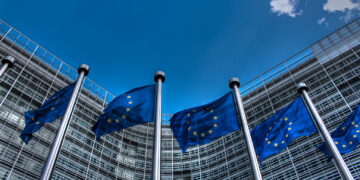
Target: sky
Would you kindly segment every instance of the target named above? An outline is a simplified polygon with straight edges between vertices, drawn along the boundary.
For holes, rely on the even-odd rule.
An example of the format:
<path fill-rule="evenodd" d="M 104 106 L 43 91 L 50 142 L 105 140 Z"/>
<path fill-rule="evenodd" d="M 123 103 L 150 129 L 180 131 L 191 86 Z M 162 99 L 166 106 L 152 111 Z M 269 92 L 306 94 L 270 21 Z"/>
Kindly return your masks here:
<path fill-rule="evenodd" d="M 91 69 L 88 77 L 114 95 L 119 95 L 131 89 L 154 83 L 153 76 L 156 71 L 161 70 L 166 73 L 166 79 L 163 85 L 163 113 L 175 113 L 184 109 L 208 103 L 220 97 L 231 90 L 228 86 L 228 80 L 232 77 L 238 77 L 241 83 L 245 83 L 319 40 L 360 15 L 360 2 L 349 0 L 270 0 L 266 1 L 218 0 L 157 0 L 153 1 L 143 0 L 106 0 L 100 1 L 82 0 L 66 0 L 58 1 L 40 0 L 36 1 L 2 0 L 0 8 L 0 18 L 53 54 L 75 68 L 84 63 L 88 64 Z"/>

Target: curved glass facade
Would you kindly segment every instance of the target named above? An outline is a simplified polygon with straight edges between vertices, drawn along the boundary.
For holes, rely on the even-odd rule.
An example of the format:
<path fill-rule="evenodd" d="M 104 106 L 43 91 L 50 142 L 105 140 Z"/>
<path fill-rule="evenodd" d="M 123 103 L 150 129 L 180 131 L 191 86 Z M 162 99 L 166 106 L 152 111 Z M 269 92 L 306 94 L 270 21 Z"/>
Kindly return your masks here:
<path fill-rule="evenodd" d="M 360 21 L 357 19 L 266 72 L 241 86 L 240 89 L 250 128 L 253 128 L 285 106 L 298 96 L 296 84 L 300 82 L 306 82 L 310 88 L 309 93 L 328 129 L 332 132 L 351 112 L 360 103 Z M 60 121 L 59 119 L 54 123 L 45 125 L 27 145 L 21 142 L 19 135 L 25 125 L 23 114 L 26 110 L 38 108 L 44 100 L 65 85 L 77 79 L 77 71 L 2 21 L 0 21 L 0 57 L 10 55 L 16 58 L 15 67 L 7 70 L 0 78 L 0 178 L 17 179 L 38 179 L 40 175 Z M 104 136 L 101 141 L 97 141 L 90 129 L 103 109 L 115 96 L 87 78 L 86 78 L 78 100 L 53 174 L 52 179 L 151 179 L 152 166 L 153 123 L 143 124 Z M 225 136 L 205 145 L 191 147 L 183 154 L 172 134 L 168 121 L 171 115 L 163 115 L 161 166 L 161 179 L 253 179 L 243 135 L 241 130 Z M 340 179 L 333 162 L 327 162 L 327 157 L 316 148 L 322 141 L 320 135 L 316 134 L 311 136 L 298 138 L 285 150 L 262 161 L 261 172 L 265 179 Z M 360 146 L 352 152 L 343 156 L 355 179 L 360 179 Z"/>

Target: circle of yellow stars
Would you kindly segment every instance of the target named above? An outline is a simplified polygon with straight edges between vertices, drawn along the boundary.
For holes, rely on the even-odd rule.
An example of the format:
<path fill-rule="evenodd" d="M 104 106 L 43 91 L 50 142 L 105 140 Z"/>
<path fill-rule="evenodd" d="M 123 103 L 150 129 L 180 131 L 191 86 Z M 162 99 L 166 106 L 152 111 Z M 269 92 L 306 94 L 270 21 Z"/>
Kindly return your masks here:
<path fill-rule="evenodd" d="M 287 130 L 288 132 L 292 130 L 291 125 L 294 123 L 290 122 L 286 122 L 288 121 L 288 118 L 286 117 L 283 119 L 285 123 L 288 123 L 288 127 Z M 269 145 L 271 145 L 272 142 L 269 140 L 267 136 L 270 134 L 268 132 L 266 135 L 265 142 Z M 278 147 L 280 143 L 283 144 L 285 143 L 285 140 L 280 141 L 282 142 L 276 142 L 274 143 L 274 147 Z M 267 129 L 270 131 L 271 131 L 273 127 L 271 126 Z M 288 133 L 286 133 L 285 138 L 288 138 L 289 137 Z M 279 122 L 275 121 L 274 124 L 275 125 Z M 279 120 L 282 121 L 282 118 Z"/>
<path fill-rule="evenodd" d="M 131 96 L 129 95 L 123 94 L 120 96 L 126 96 L 126 97 L 127 100 L 129 105 L 132 105 L 133 103 L 132 99 L 131 101 Z M 109 124 L 113 122 L 113 119 L 109 118 L 107 119 L 107 123 L 109 123 Z M 126 115 L 121 115 L 120 119 L 124 120 L 126 119 Z M 116 118 L 114 122 L 117 124 L 120 122 L 119 118 Z M 129 113 L 131 109 L 129 108 L 131 107 L 127 107 L 126 110 L 126 114 L 128 111 Z M 104 114 L 104 110 L 103 112 L 100 113 L 103 114 Z"/>
<path fill-rule="evenodd" d="M 214 130 L 210 129 L 205 132 L 201 132 L 200 135 L 201 137 L 205 137 L 206 134 L 210 135 L 214 132 L 212 131 Z M 210 111 L 210 113 L 214 113 L 214 110 L 212 109 L 207 108 L 203 110 Z M 199 135 L 197 134 L 199 133 L 195 130 L 191 133 L 195 136 Z M 214 115 L 213 118 L 213 120 L 218 120 L 218 116 Z M 186 115 L 189 119 L 191 117 L 191 113 L 187 113 Z M 215 123 L 213 124 L 213 128 L 215 128 L 219 126 L 217 125 L 219 124 Z M 190 125 L 187 129 L 189 133 L 192 129 Z M 190 124 L 190 120 L 188 119 L 186 122 L 187 126 L 188 125 Z M 196 110 L 192 110 L 193 113 L 197 112 Z"/>
<path fill-rule="evenodd" d="M 357 137 L 360 135 L 360 131 L 359 126 L 357 123 L 356 125 L 354 121 L 352 121 L 351 124 L 352 127 L 353 125 L 355 129 L 356 129 L 354 134 L 352 136 L 353 139 L 359 138 Z M 338 141 L 334 140 L 336 145 L 337 146 L 341 146 L 339 147 L 346 148 L 347 146 L 348 145 L 352 145 L 353 143 L 353 141 L 350 141 L 346 144 L 347 143 L 340 145 Z M 346 127 L 344 126 L 340 129 L 344 131 L 345 131 Z"/>
<path fill-rule="evenodd" d="M 36 120 L 35 116 L 31 118 L 31 121 L 35 121 Z M 54 111 L 55 109 L 55 107 L 51 107 L 50 110 L 50 111 Z M 36 121 L 35 124 L 39 125 L 40 123 L 40 121 Z M 55 104 L 56 106 L 60 100 L 61 99 L 58 99 Z M 56 97 L 53 97 L 53 99 L 56 99 Z M 60 115 L 60 117 L 61 117 L 61 116 Z"/>

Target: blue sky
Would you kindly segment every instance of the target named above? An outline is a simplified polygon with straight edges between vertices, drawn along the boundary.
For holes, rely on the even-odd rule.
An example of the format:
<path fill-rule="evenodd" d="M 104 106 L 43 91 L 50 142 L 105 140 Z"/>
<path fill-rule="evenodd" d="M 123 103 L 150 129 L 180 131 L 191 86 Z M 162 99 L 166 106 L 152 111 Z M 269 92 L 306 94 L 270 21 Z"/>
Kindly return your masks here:
<path fill-rule="evenodd" d="M 118 95 L 133 88 L 153 83 L 153 75 L 158 69 L 166 72 L 166 80 L 163 87 L 163 113 L 174 113 L 183 109 L 207 103 L 220 97 L 230 90 L 228 86 L 228 79 L 234 76 L 239 77 L 242 84 L 246 82 L 291 56 L 300 51 L 359 15 L 360 3 L 349 0 L 286 0 L 252 1 L 231 0 L 223 1 L 206 0 L 156 1 L 135 0 L 111 1 L 31 1 L 3 0 L 0 9 L 0 18 L 67 63 L 76 68 L 82 63 L 90 65 L 91 71 L 88 77 L 112 93 Z"/>

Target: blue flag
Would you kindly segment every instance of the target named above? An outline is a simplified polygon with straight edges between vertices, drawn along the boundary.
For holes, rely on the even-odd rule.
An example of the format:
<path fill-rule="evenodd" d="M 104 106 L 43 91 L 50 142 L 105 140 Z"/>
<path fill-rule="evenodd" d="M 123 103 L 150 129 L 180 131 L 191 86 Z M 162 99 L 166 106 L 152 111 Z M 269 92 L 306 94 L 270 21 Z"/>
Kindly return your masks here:
<path fill-rule="evenodd" d="M 359 128 L 360 120 L 360 106 L 358 106 L 356 110 L 352 112 L 348 118 L 340 125 L 338 127 L 331 135 L 331 136 L 335 143 L 340 153 L 345 154 L 350 152 L 353 151 L 360 142 L 360 126 Z M 319 146 L 320 150 L 331 158 L 331 155 L 324 142 L 323 144 Z"/>
<path fill-rule="evenodd" d="M 284 149 L 295 139 L 299 137 L 313 134 L 317 132 L 317 130 L 305 105 L 301 97 L 299 97 L 293 101 L 293 102 L 259 125 L 251 130 L 251 134 L 255 150 L 261 161 L 269 156 L 280 152 Z"/>
<path fill-rule="evenodd" d="M 32 138 L 32 134 L 38 131 L 43 125 L 44 124 L 48 122 L 52 122 L 64 115 L 65 112 L 69 101 L 70 101 L 75 85 L 75 83 L 73 83 L 62 89 L 49 98 L 38 110 L 25 112 L 25 121 L 26 125 L 20 136 L 21 139 L 27 144 Z"/>
<path fill-rule="evenodd" d="M 236 110 L 234 103 L 233 95 L 231 92 L 217 100 L 209 104 L 181 111 L 175 114 L 170 120 L 173 133 L 177 140 L 183 152 L 185 152 L 188 146 L 195 145 L 199 145 L 209 143 L 217 138 L 239 129 L 239 125 Z"/>
<path fill-rule="evenodd" d="M 101 136 L 110 133 L 139 124 L 142 124 L 148 122 L 152 122 L 154 118 L 155 87 L 156 85 L 150 85 L 134 89 L 119 96 L 110 102 L 104 112 L 100 115 L 96 124 L 92 128 L 92 130 L 96 135 L 99 141 Z"/>

